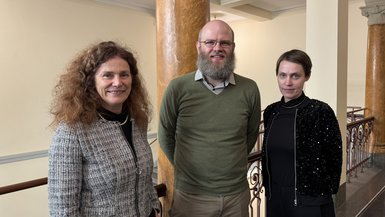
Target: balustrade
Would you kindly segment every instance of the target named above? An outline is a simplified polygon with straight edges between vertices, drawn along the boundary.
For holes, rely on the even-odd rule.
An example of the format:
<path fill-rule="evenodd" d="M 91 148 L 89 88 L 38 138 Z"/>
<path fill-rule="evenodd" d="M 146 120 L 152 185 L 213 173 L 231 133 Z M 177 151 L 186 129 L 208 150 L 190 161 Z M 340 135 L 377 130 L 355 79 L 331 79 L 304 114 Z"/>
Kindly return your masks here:
<path fill-rule="evenodd" d="M 251 199 L 249 207 L 250 207 L 250 217 L 254 217 L 254 214 L 256 214 L 256 217 L 260 217 L 261 215 L 261 204 L 262 198 L 261 200 L 262 186 L 262 182 L 261 163 L 262 155 L 260 151 L 256 151 L 251 153 L 248 158 L 248 177 L 251 194 Z"/>
<path fill-rule="evenodd" d="M 370 157 L 369 142 L 369 138 L 373 128 L 374 117 L 364 118 L 347 124 L 347 140 L 346 144 L 347 146 L 346 150 L 347 154 L 347 182 L 350 182 L 350 179 L 352 176 L 357 177 L 357 173 L 360 169 L 361 173 L 369 161 Z"/>
<path fill-rule="evenodd" d="M 349 182 L 352 176 L 357 177 L 357 172 L 359 171 L 363 172 L 364 167 L 366 166 L 370 159 L 369 138 L 373 128 L 374 117 L 364 118 L 364 114 L 365 108 L 355 107 L 349 108 L 353 110 L 347 112 L 347 117 L 348 121 L 347 126 L 347 182 Z M 263 192 L 262 183 L 261 160 L 262 159 L 261 148 L 263 141 L 263 122 L 261 122 L 259 135 L 258 136 L 258 140 L 254 149 L 248 158 L 248 179 L 251 193 L 250 210 L 250 217 L 259 217 L 263 215 L 261 211 L 261 204 L 262 200 L 261 196 Z M 0 187 L 0 195 L 43 185 L 47 184 L 47 177 L 38 179 L 12 185 Z M 166 195 L 167 187 L 165 184 L 160 184 L 153 187 L 157 190 L 158 197 L 162 197 Z M 155 138 L 151 143 L 155 142 Z"/>

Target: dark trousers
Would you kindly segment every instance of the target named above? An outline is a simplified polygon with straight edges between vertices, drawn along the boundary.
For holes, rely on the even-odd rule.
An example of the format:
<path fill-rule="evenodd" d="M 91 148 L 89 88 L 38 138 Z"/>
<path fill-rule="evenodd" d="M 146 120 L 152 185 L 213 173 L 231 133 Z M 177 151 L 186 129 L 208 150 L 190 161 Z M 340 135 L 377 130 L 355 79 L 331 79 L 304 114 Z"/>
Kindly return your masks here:
<path fill-rule="evenodd" d="M 295 195 L 294 187 L 281 187 L 273 185 L 271 189 L 271 198 L 267 193 L 266 204 L 266 216 L 269 217 L 335 217 L 334 203 L 331 196 L 324 196 L 316 197 L 297 195 L 298 205 L 297 203 L 296 207 L 294 203 Z"/>

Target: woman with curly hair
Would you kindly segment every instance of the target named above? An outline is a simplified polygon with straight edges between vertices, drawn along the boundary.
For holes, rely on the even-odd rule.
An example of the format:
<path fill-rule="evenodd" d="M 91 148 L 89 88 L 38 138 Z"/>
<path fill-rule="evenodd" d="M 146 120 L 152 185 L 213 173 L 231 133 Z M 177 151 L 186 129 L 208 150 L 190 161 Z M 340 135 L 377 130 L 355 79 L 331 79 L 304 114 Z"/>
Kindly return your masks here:
<path fill-rule="evenodd" d="M 159 202 L 152 181 L 153 162 L 151 150 L 147 140 L 147 127 L 151 114 L 151 108 L 147 93 L 137 67 L 137 62 L 133 54 L 127 48 L 111 41 L 91 45 L 84 50 L 72 61 L 54 89 L 54 99 L 52 105 L 51 112 L 54 116 L 52 126 L 56 128 L 49 152 L 49 163 L 48 186 L 50 216 L 104 216 L 121 216 L 128 217 L 151 216 L 159 216 Z"/>

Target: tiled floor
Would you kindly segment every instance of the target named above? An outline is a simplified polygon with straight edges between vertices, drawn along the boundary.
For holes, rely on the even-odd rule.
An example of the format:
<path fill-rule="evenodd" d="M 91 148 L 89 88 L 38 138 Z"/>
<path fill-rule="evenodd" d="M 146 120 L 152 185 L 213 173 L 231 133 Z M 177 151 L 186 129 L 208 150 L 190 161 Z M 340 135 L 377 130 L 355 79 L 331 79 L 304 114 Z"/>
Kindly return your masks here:
<path fill-rule="evenodd" d="M 358 174 L 357 178 L 352 178 L 351 183 L 347 183 L 346 202 L 336 209 L 336 213 L 337 217 L 385 217 L 385 155 L 375 156 L 370 168 L 366 168 L 363 173 Z"/>

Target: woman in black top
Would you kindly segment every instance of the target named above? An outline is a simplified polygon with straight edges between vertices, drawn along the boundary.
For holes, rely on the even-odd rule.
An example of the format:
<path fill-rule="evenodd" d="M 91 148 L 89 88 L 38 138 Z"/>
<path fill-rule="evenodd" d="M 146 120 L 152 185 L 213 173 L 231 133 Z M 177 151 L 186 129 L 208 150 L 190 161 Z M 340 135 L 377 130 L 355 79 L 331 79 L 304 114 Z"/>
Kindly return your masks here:
<path fill-rule="evenodd" d="M 305 52 L 298 50 L 291 50 L 281 55 L 277 62 L 276 73 L 278 83 L 282 96 L 281 100 L 270 105 L 264 110 L 264 122 L 265 132 L 264 137 L 262 166 L 263 170 L 263 182 L 266 192 L 267 217 L 335 217 L 332 194 L 336 194 L 339 186 L 342 162 L 342 143 L 339 125 L 333 110 L 324 102 L 308 98 L 303 91 L 304 84 L 310 77 L 312 64 L 310 58 Z"/>

